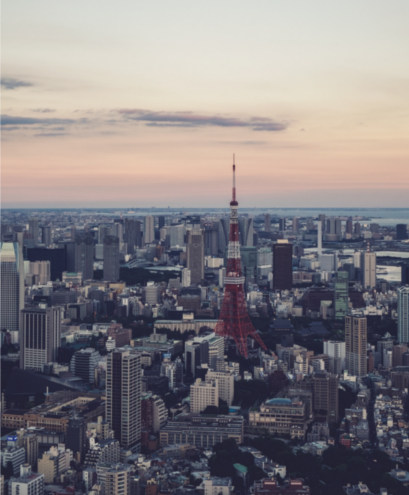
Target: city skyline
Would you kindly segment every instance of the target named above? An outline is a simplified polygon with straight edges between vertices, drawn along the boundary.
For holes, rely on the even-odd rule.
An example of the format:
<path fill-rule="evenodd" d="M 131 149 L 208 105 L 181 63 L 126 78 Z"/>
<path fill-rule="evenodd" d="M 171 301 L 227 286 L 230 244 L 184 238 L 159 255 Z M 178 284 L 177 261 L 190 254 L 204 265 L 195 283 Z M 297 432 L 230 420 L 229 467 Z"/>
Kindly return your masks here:
<path fill-rule="evenodd" d="M 409 6 L 402 0 L 389 5 L 379 1 L 346 2 L 333 4 L 320 0 L 308 5 L 304 2 L 260 1 L 256 7 L 227 1 L 208 3 L 207 8 L 185 1 L 142 6 L 126 0 L 118 6 L 108 2 L 87 1 L 79 11 L 74 4 L 56 4 L 50 0 L 38 2 L 4 0 L 3 5 L 2 93 L 2 207 L 76 207 L 224 206 L 229 198 L 231 155 L 236 152 L 240 207 L 323 207 L 406 207 L 409 187 L 408 158 L 408 66 L 401 62 L 407 58 L 409 35 L 406 28 Z"/>

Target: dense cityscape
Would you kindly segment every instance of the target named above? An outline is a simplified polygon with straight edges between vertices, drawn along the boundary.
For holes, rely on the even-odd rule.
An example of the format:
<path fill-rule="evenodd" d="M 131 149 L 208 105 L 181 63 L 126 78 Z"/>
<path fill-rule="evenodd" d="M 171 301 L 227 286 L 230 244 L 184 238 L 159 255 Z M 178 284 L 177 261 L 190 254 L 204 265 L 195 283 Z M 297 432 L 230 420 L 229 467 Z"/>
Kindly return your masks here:
<path fill-rule="evenodd" d="M 2 361 L 1 434 L 2 493 L 19 494 L 190 494 L 195 495 L 228 494 L 405 494 L 409 486 L 409 252 L 408 219 L 397 223 L 355 214 L 281 216 L 273 211 L 240 211 L 234 180 L 230 209 L 173 210 L 3 210 L 1 232 L 1 355 Z"/>

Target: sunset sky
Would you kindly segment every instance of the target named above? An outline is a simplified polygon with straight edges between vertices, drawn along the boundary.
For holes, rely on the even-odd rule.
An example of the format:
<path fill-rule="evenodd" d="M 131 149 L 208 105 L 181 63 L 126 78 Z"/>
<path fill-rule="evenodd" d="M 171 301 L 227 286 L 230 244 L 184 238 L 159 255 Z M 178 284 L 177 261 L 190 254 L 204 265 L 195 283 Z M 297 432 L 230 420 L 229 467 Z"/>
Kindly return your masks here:
<path fill-rule="evenodd" d="M 409 207 L 409 0 L 230 0 L 154 0 L 148 1 L 126 0 L 2 0 L 2 207 L 68 207 L 227 206 L 230 194 L 232 153 L 236 153 L 238 198 L 240 206 L 281 207 L 349 206 L 354 207 Z"/>

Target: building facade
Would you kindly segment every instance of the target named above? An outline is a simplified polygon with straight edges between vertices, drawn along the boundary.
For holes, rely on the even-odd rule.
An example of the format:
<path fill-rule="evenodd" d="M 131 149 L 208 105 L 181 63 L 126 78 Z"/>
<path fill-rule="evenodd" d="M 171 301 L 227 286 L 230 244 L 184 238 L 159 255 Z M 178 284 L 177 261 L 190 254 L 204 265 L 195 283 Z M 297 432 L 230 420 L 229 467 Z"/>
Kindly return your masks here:
<path fill-rule="evenodd" d="M 39 308 L 26 308 L 21 313 L 20 367 L 24 369 L 29 369 L 37 371 L 43 371 L 44 364 L 56 361 L 58 349 L 61 341 L 61 311 L 60 307 Z"/>
<path fill-rule="evenodd" d="M 345 319 L 345 342 L 346 364 L 346 368 L 349 374 L 356 376 L 363 376 L 367 374 L 367 319 L 363 316 L 356 316 L 348 315 Z"/>
<path fill-rule="evenodd" d="M 141 358 L 138 352 L 131 350 L 122 348 L 113 350 L 108 356 L 107 361 L 106 386 L 106 419 L 110 427 L 114 430 L 115 438 L 119 440 L 122 447 L 129 448 L 136 446 L 140 442 L 141 432 L 141 388 L 142 384 L 141 373 Z"/>

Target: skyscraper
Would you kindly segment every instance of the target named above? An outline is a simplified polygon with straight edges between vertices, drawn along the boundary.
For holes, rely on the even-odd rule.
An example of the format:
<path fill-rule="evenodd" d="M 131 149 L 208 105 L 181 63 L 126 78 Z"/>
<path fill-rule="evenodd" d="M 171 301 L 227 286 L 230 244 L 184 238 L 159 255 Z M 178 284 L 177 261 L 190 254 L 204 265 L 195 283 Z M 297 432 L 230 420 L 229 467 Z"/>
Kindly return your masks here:
<path fill-rule="evenodd" d="M 118 237 L 108 235 L 104 237 L 103 250 L 103 254 L 104 258 L 103 267 L 103 276 L 104 280 L 108 281 L 115 282 L 119 280 L 119 241 Z"/>
<path fill-rule="evenodd" d="M 356 376 L 363 376 L 367 374 L 367 319 L 363 316 L 353 316 L 349 315 L 345 317 L 345 342 L 346 364 L 346 368 L 349 374 Z"/>
<path fill-rule="evenodd" d="M 203 280 L 204 276 L 204 243 L 203 234 L 200 229 L 195 228 L 187 232 L 187 245 L 186 249 L 187 255 L 187 267 L 190 271 L 191 275 L 191 284 L 199 284 Z"/>
<path fill-rule="evenodd" d="M 253 218 L 243 217 L 239 217 L 239 224 L 240 244 L 243 246 L 253 246 L 254 244 L 253 238 L 254 234 L 254 223 Z"/>
<path fill-rule="evenodd" d="M 140 247 L 141 243 L 141 222 L 135 219 L 127 218 L 125 220 L 125 227 L 124 240 L 127 245 L 127 253 L 132 255 L 135 251 L 135 246 Z"/>
<path fill-rule="evenodd" d="M 28 237 L 32 242 L 33 245 L 37 245 L 39 241 L 39 225 L 38 218 L 31 218 L 28 223 Z"/>
<path fill-rule="evenodd" d="M 24 278 L 23 259 L 21 247 L 21 243 L 4 242 L 0 244 L 1 278 L 0 295 L 0 328 L 11 331 L 15 331 L 19 330 L 19 312 L 24 306 Z"/>
<path fill-rule="evenodd" d="M 398 343 L 409 343 L 409 285 L 398 288 Z"/>
<path fill-rule="evenodd" d="M 362 283 L 365 289 L 373 289 L 376 285 L 376 253 L 371 251 L 368 244 L 368 248 L 366 252 L 362 253 L 361 270 L 362 268 Z"/>
<path fill-rule="evenodd" d="M 22 310 L 21 315 L 20 364 L 20 368 L 32 370 L 42 371 L 44 364 L 56 361 L 58 349 L 60 347 L 61 335 L 60 320 L 61 322 L 61 312 L 60 307 L 55 307 L 43 308 L 35 307 Z"/>
<path fill-rule="evenodd" d="M 93 279 L 93 272 L 94 250 L 94 240 L 91 234 L 76 234 L 74 245 L 74 271 L 82 273 L 83 280 Z"/>
<path fill-rule="evenodd" d="M 106 385 L 106 419 L 109 425 L 115 431 L 115 437 L 120 443 L 123 448 L 131 448 L 135 446 L 140 442 L 141 432 L 141 365 L 140 354 L 135 351 L 123 348 L 119 348 L 108 354 L 107 362 Z"/>
<path fill-rule="evenodd" d="M 280 240 L 275 244 L 273 246 L 273 290 L 288 290 L 292 288 L 292 245 L 286 240 Z"/>
<path fill-rule="evenodd" d="M 335 375 L 322 371 L 320 372 L 314 373 L 312 380 L 313 386 L 313 401 L 314 419 L 317 420 L 333 423 L 338 421 L 338 379 Z"/>
<path fill-rule="evenodd" d="M 144 227 L 144 243 L 145 245 L 154 242 L 155 238 L 154 233 L 154 217 L 150 215 L 145 216 Z"/>
<path fill-rule="evenodd" d="M 264 215 L 264 231 L 268 233 L 272 232 L 271 231 L 271 217 L 268 213 Z"/>
<path fill-rule="evenodd" d="M 346 315 L 348 311 L 348 285 L 349 287 L 348 273 L 345 271 L 338 271 L 336 274 L 336 278 L 334 286 L 334 315 L 336 320 L 343 320 Z"/>

